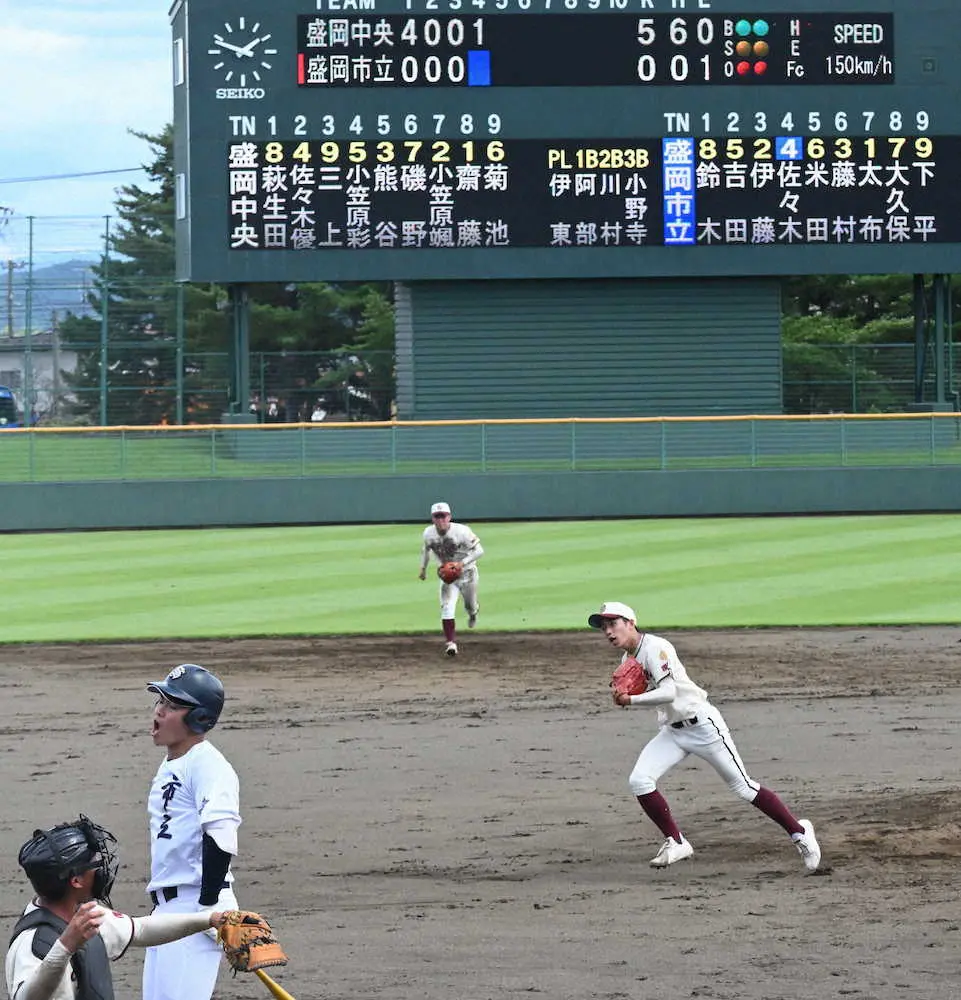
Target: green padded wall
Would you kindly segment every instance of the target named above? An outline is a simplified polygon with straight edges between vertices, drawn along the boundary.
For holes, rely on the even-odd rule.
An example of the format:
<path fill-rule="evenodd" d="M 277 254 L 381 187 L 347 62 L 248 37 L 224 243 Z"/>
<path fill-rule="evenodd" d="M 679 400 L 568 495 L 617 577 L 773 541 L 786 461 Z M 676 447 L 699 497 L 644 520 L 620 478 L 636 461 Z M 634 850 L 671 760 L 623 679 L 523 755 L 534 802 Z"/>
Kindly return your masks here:
<path fill-rule="evenodd" d="M 398 412 L 399 419 L 447 419 L 521 417 L 700 415 L 781 413 L 780 283 L 774 280 L 655 280 L 416 282 L 396 287 Z"/>

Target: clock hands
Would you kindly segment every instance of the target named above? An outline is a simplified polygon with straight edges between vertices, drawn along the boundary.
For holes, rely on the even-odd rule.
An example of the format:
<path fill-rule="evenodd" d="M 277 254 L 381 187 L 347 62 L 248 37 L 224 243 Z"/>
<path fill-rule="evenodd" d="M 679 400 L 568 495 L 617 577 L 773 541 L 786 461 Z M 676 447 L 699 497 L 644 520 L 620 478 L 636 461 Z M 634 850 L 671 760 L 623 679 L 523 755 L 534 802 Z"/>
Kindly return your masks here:
<path fill-rule="evenodd" d="M 254 53 L 254 48 L 266 39 L 258 37 L 253 39 L 244 46 L 240 46 L 227 42 L 220 34 L 214 34 L 214 41 L 220 46 L 235 53 L 238 58 L 248 57 L 253 59 Z"/>

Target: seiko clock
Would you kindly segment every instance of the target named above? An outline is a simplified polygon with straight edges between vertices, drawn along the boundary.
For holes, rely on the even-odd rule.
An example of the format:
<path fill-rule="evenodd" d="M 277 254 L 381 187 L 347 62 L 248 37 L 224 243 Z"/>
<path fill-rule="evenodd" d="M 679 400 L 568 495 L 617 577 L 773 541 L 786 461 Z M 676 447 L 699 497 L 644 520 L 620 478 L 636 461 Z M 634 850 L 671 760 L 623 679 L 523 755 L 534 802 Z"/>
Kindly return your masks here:
<path fill-rule="evenodd" d="M 268 58 L 277 54 L 277 50 L 267 45 L 272 36 L 268 33 L 262 33 L 260 22 L 248 24 L 247 18 L 241 17 L 235 22 L 225 22 L 223 30 L 214 34 L 212 44 L 207 53 L 218 58 L 213 68 L 224 73 L 224 81 L 243 87 L 248 86 L 248 81 L 261 82 L 261 72 L 273 68 Z"/>

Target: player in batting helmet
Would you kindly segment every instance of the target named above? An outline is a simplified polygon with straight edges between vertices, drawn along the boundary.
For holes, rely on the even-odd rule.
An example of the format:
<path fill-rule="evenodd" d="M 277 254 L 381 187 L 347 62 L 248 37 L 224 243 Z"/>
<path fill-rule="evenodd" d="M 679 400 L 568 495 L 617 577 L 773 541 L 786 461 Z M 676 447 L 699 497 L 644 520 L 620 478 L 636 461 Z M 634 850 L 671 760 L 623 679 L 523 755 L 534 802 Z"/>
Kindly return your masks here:
<path fill-rule="evenodd" d="M 189 708 L 184 720 L 189 730 L 199 734 L 208 732 L 216 725 L 224 705 L 224 687 L 220 680 L 204 667 L 193 664 L 181 664 L 170 671 L 164 681 L 152 682 L 147 685 L 148 690 L 159 694 L 172 703 Z"/>
<path fill-rule="evenodd" d="M 224 704 L 224 688 L 220 680 L 204 667 L 187 663 L 174 667 L 163 681 L 148 682 L 147 688 L 158 696 L 153 709 L 151 734 L 154 745 L 167 751 L 151 782 L 147 805 L 150 827 L 151 874 L 147 889 L 159 915 L 205 911 L 211 907 L 226 910 L 238 909 L 230 866 L 238 851 L 238 829 L 241 823 L 238 775 L 222 753 L 208 739 L 209 731 L 217 724 Z M 147 950 L 143 974 L 143 1000 L 211 1000 L 223 952 L 206 935 L 196 935 Z"/>

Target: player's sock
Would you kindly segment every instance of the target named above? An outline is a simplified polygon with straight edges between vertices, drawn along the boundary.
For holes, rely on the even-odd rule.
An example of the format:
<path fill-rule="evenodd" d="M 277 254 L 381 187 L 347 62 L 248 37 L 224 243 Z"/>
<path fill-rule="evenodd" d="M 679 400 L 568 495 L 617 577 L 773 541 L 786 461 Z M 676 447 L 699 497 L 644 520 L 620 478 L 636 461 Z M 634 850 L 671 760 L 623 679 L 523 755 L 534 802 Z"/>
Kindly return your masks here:
<path fill-rule="evenodd" d="M 442 624 L 445 640 L 449 642 L 455 641 L 455 619 L 442 619 Z"/>
<path fill-rule="evenodd" d="M 665 799 L 659 791 L 655 790 L 653 792 L 637 796 L 637 800 L 647 816 L 658 828 L 665 837 L 671 838 L 678 843 L 682 841 L 682 836 L 674 820 L 669 806 Z"/>
<path fill-rule="evenodd" d="M 754 806 L 777 823 L 791 835 L 804 833 L 803 827 L 779 797 L 772 791 L 762 786 L 752 802 Z"/>

